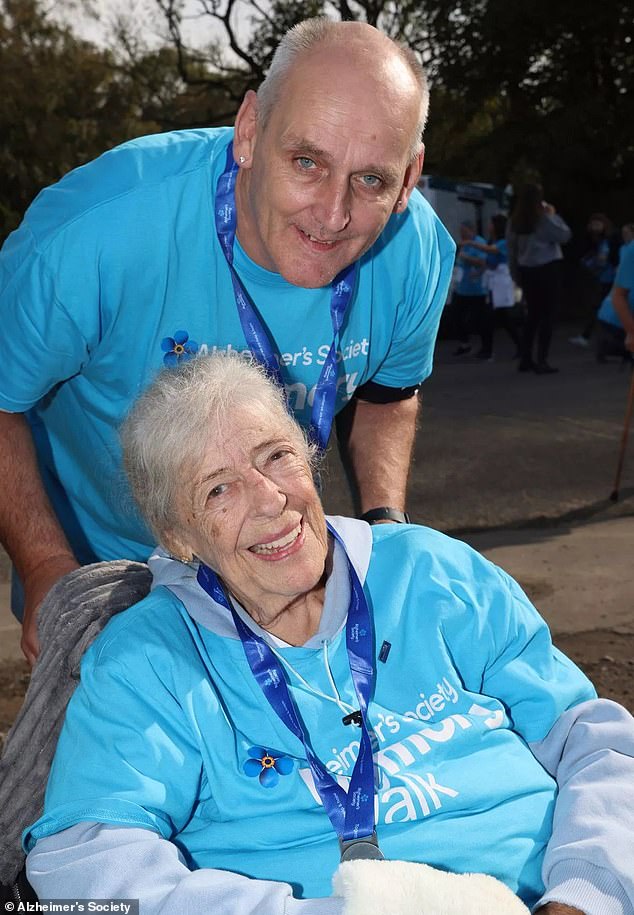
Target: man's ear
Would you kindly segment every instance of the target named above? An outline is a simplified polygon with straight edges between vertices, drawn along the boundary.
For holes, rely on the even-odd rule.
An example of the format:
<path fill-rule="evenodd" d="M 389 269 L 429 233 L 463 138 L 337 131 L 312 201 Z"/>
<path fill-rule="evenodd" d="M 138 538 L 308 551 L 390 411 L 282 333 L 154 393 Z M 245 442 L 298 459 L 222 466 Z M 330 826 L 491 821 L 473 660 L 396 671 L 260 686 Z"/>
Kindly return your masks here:
<path fill-rule="evenodd" d="M 422 172 L 425 151 L 424 144 L 421 144 L 420 151 L 408 166 L 406 170 L 402 187 L 393 210 L 393 212 L 397 213 L 404 212 L 411 194 L 416 186 Z"/>
<path fill-rule="evenodd" d="M 241 168 L 252 168 L 257 129 L 258 102 L 256 93 L 252 90 L 248 90 L 237 113 L 235 122 L 233 146 L 234 159 Z"/>

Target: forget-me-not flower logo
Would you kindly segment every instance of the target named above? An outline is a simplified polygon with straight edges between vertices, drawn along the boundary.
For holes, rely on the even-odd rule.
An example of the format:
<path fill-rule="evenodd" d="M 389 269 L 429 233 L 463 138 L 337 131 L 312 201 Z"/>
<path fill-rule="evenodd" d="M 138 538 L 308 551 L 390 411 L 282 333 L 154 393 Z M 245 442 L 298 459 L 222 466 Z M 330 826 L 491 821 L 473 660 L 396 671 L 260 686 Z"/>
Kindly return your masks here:
<path fill-rule="evenodd" d="M 197 342 L 190 340 L 188 332 L 183 330 L 177 330 L 172 337 L 165 337 L 161 342 L 161 348 L 165 354 L 163 358 L 164 364 L 168 366 L 174 366 L 179 364 L 183 360 L 187 360 L 191 358 L 198 352 L 199 346 Z"/>
<path fill-rule="evenodd" d="M 277 751 L 258 746 L 253 746 L 247 752 L 249 757 L 243 765 L 243 772 L 250 777 L 258 777 L 260 784 L 266 788 L 273 788 L 279 783 L 280 775 L 289 775 L 295 765 L 293 759 Z"/>

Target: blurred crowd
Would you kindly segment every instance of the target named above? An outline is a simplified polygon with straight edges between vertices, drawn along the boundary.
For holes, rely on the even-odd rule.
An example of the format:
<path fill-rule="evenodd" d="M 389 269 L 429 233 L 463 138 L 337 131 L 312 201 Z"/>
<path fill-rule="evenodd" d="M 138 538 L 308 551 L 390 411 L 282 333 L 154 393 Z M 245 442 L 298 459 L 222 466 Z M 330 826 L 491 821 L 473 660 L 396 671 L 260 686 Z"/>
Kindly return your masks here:
<path fill-rule="evenodd" d="M 542 188 L 537 184 L 527 184 L 518 191 L 509 217 L 500 212 L 492 217 L 484 235 L 479 233 L 477 223 L 466 218 L 461 224 L 451 293 L 444 321 L 445 335 L 456 340 L 455 357 L 475 356 L 476 360 L 485 362 L 494 360 L 494 338 L 498 330 L 504 331 L 512 341 L 519 371 L 543 375 L 556 373 L 559 369 L 550 363 L 549 357 L 553 326 L 562 297 L 564 278 L 564 254 L 561 248 L 572 241 L 572 231 L 553 205 L 544 200 Z M 576 239 L 579 254 L 575 266 L 576 311 L 580 316 L 580 331 L 569 339 L 570 344 L 592 350 L 598 363 L 620 358 L 631 362 L 634 349 L 634 223 L 626 223 L 617 229 L 605 213 L 592 213 L 587 221 L 584 237 Z"/>

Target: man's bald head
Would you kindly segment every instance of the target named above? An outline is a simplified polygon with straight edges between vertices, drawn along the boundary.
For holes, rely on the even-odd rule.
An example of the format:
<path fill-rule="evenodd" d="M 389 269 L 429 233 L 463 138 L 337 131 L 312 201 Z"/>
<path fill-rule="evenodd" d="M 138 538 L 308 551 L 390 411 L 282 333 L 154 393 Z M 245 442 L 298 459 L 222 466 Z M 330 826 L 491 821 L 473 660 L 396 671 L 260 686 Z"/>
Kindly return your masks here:
<path fill-rule="evenodd" d="M 313 18 L 301 22 L 287 32 L 276 49 L 268 74 L 258 90 L 258 120 L 261 128 L 265 127 L 275 106 L 280 100 L 290 72 L 295 65 L 315 55 L 322 55 L 324 59 L 324 79 L 328 78 L 327 58 L 345 54 L 346 64 L 353 70 L 367 74 L 369 97 L 372 97 L 372 83 L 382 83 L 393 87 L 394 91 L 418 95 L 419 117 L 412 137 L 410 150 L 412 159 L 418 154 L 428 111 L 429 94 L 424 70 L 413 52 L 399 45 L 382 32 L 367 23 L 334 21 L 324 18 Z"/>

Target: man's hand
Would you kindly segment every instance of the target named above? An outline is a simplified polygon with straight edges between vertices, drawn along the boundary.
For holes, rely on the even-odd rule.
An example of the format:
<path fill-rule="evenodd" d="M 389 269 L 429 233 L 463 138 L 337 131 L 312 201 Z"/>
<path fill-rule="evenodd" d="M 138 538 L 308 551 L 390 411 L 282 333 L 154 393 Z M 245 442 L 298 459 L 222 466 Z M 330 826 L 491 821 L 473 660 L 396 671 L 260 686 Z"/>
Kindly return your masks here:
<path fill-rule="evenodd" d="M 71 555 L 63 554 L 45 560 L 32 570 L 27 578 L 23 583 L 25 596 L 23 625 L 21 643 L 21 648 L 29 664 L 33 666 L 39 653 L 39 642 L 37 632 L 37 617 L 39 608 L 45 597 L 53 586 L 60 578 L 79 567 L 79 563 Z"/>

